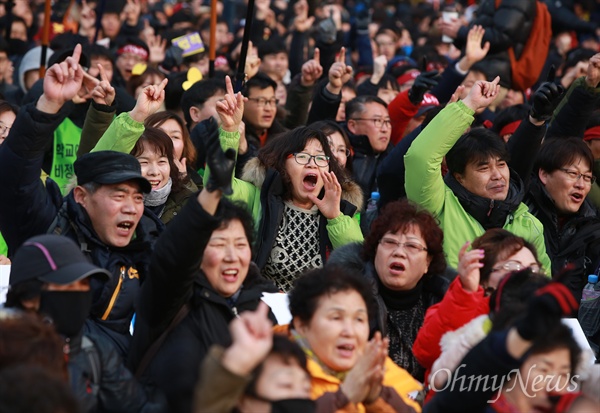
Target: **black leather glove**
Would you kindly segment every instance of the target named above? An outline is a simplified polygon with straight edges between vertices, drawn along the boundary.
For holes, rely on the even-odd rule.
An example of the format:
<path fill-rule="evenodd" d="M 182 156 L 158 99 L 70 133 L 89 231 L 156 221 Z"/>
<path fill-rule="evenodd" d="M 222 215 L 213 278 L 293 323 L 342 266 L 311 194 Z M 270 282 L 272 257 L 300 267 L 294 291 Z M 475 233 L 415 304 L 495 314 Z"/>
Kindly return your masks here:
<path fill-rule="evenodd" d="M 210 133 L 203 136 L 206 152 L 206 164 L 210 170 L 210 175 L 205 187 L 210 192 L 217 190 L 221 190 L 224 195 L 231 195 L 233 192 L 231 185 L 235 164 L 236 154 L 235 150 L 230 148 L 225 152 L 222 150 L 218 134 Z"/>
<path fill-rule="evenodd" d="M 545 82 L 537 89 L 533 96 L 532 100 L 531 117 L 539 121 L 548 121 L 552 116 L 554 111 L 562 99 L 565 91 L 563 87 L 552 82 Z"/>
<path fill-rule="evenodd" d="M 537 291 L 534 296 L 529 302 L 527 313 L 515 323 L 518 332 L 521 337 L 526 340 L 531 341 L 542 336 L 559 322 L 562 317 L 569 317 L 576 316 L 579 305 L 570 290 L 563 284 L 559 282 L 552 282 Z"/>
<path fill-rule="evenodd" d="M 426 72 L 422 73 L 415 79 L 414 83 L 410 89 L 408 93 L 408 97 L 411 103 L 415 105 L 419 105 L 423 99 L 425 93 L 427 92 L 438 84 L 438 78 L 439 72 L 436 70 Z"/>

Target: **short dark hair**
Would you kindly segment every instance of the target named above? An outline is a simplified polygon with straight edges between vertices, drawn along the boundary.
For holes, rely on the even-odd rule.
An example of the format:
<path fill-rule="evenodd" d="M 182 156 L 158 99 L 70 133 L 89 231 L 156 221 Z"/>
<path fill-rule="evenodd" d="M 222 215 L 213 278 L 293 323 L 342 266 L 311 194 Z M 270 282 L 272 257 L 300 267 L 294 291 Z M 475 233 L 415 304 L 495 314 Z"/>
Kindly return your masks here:
<path fill-rule="evenodd" d="M 505 260 L 519 251 L 523 248 L 530 250 L 537 262 L 538 259 L 537 251 L 534 245 L 528 241 L 504 229 L 498 228 L 488 229 L 483 235 L 476 238 L 472 244 L 472 249 L 480 249 L 484 250 L 484 257 L 482 260 L 483 266 L 480 270 L 480 285 L 488 281 L 493 268 L 498 262 Z"/>
<path fill-rule="evenodd" d="M 291 181 L 287 173 L 286 164 L 289 155 L 303 151 L 309 141 L 314 139 L 320 142 L 323 148 L 325 155 L 329 157 L 329 170 L 335 174 L 340 182 L 343 182 L 346 175 L 344 171 L 339 165 L 331 150 L 326 134 L 320 130 L 309 127 L 302 127 L 302 126 L 286 132 L 272 139 L 268 140 L 264 147 L 260 149 L 257 156 L 260 162 L 267 167 L 274 168 L 281 176 L 284 186 L 283 198 L 288 200 L 291 195 Z"/>
<path fill-rule="evenodd" d="M 346 131 L 338 123 L 333 120 L 322 120 L 311 123 L 309 126 L 314 129 L 321 130 L 327 137 L 337 132 L 340 133 L 348 150 L 352 150 L 352 146 Z M 345 169 L 352 172 L 352 155 L 347 158 Z"/>
<path fill-rule="evenodd" d="M 241 223 L 249 243 L 252 249 L 254 242 L 254 220 L 250 212 L 249 212 L 246 204 L 236 202 L 232 202 L 226 199 L 222 199 L 219 204 L 219 207 L 217 211 L 217 216 L 220 220 L 221 224 L 220 228 L 225 228 L 233 221 L 237 220 Z"/>
<path fill-rule="evenodd" d="M 275 334 L 273 337 L 273 344 L 269 353 L 266 357 L 254 370 L 251 375 L 252 379 L 245 388 L 244 393 L 251 396 L 257 396 L 256 390 L 256 386 L 262 372 L 264 365 L 264 361 L 271 356 L 275 355 L 281 357 L 286 364 L 290 364 L 295 362 L 310 376 L 307 366 L 307 361 L 305 353 L 299 345 L 285 336 L 280 334 Z"/>
<path fill-rule="evenodd" d="M 250 89 L 255 88 L 262 90 L 272 87 L 274 91 L 277 89 L 277 83 L 273 80 L 267 75 L 261 72 L 259 72 L 247 81 L 243 87 L 241 91 L 243 96 L 248 97 L 249 95 Z"/>
<path fill-rule="evenodd" d="M 149 78 L 154 75 L 162 79 L 166 78 L 165 74 L 156 68 L 152 67 L 147 67 L 142 74 L 133 74 L 127 83 L 127 90 L 130 95 L 135 97 L 135 90 L 145 82 Z"/>
<path fill-rule="evenodd" d="M 192 124 L 192 120 L 189 111 L 191 107 L 204 105 L 207 100 L 215 95 L 219 92 L 225 92 L 225 83 L 222 79 L 211 78 L 209 79 L 205 79 L 195 83 L 187 90 L 183 94 L 181 98 L 181 108 L 188 127 Z"/>
<path fill-rule="evenodd" d="M 263 59 L 267 55 L 282 53 L 289 54 L 285 44 L 283 40 L 279 38 L 270 39 L 270 40 L 259 43 L 258 48 L 258 52 L 259 58 Z"/>
<path fill-rule="evenodd" d="M 289 294 L 289 308 L 292 316 L 306 323 L 310 323 L 311 320 L 318 307 L 320 299 L 325 296 L 340 292 L 351 291 L 356 291 L 364 299 L 370 320 L 376 312 L 376 305 L 371 285 L 362 275 L 354 270 L 338 266 L 328 266 L 312 270 L 304 274 L 295 281 L 294 287 Z"/>
<path fill-rule="evenodd" d="M 380 98 L 376 96 L 366 95 L 361 95 L 363 96 L 358 96 L 351 100 L 346 103 L 345 107 L 346 119 L 350 120 L 354 114 L 359 113 L 363 113 L 366 109 L 364 104 L 373 103 L 377 103 L 387 108 L 387 104 Z"/>
<path fill-rule="evenodd" d="M 173 143 L 170 137 L 165 132 L 158 128 L 147 126 L 131 151 L 130 154 L 136 157 L 141 156 L 144 150 L 145 146 L 159 154 L 161 156 L 165 156 L 168 160 L 170 168 L 170 177 L 172 181 L 172 190 L 178 190 L 182 184 L 178 168 L 174 162 Z"/>
<path fill-rule="evenodd" d="M 17 115 L 19 110 L 19 107 L 12 104 L 6 101 L 2 100 L 0 100 L 0 114 L 8 112 L 11 112 Z"/>
<path fill-rule="evenodd" d="M 569 351 L 569 355 L 571 368 L 571 375 L 575 374 L 582 351 L 579 345 L 573 336 L 571 328 L 561 323 L 559 323 L 545 334 L 542 340 L 535 340 L 527 355 L 544 354 L 559 349 L 566 349 Z"/>
<path fill-rule="evenodd" d="M 431 276 L 435 274 L 442 274 L 446 268 L 446 262 L 443 247 L 443 232 L 436 220 L 428 211 L 407 200 L 401 200 L 388 203 L 382 209 L 379 215 L 373 222 L 369 233 L 365 239 L 362 250 L 362 255 L 365 260 L 373 262 L 377 253 L 377 249 L 380 241 L 386 233 L 406 230 L 409 226 L 414 225 L 418 227 L 426 244 L 428 256 L 432 258 L 426 276 Z"/>
<path fill-rule="evenodd" d="M 103 46 L 96 44 L 90 44 L 84 46 L 84 50 L 89 58 L 90 60 L 96 58 L 103 58 L 110 61 L 114 68 L 114 57 L 110 50 Z"/>
<path fill-rule="evenodd" d="M 573 163 L 579 158 L 587 162 L 589 168 L 592 169 L 594 164 L 594 158 L 590 148 L 581 138 L 573 137 L 568 138 L 561 138 L 547 139 L 541 146 L 536 158 L 534 165 L 534 170 L 536 173 L 541 169 L 549 173 L 564 167 Z"/>
<path fill-rule="evenodd" d="M 476 128 L 462 135 L 446 155 L 446 163 L 450 173 L 456 173 L 463 174 L 468 164 L 489 160 L 491 158 L 499 158 L 508 162 L 510 157 L 505 142 L 501 139 L 499 135 L 485 128 Z"/>

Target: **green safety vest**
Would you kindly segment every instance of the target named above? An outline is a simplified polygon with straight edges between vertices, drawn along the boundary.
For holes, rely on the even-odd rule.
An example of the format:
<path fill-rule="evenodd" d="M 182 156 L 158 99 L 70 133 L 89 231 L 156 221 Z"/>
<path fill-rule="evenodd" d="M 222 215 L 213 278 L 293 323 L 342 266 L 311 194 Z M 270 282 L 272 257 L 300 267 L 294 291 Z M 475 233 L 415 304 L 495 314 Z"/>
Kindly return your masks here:
<path fill-rule="evenodd" d="M 53 149 L 53 156 L 52 167 L 49 175 L 51 179 L 57 183 L 64 197 L 67 193 L 67 187 L 71 179 L 74 175 L 74 170 L 73 165 L 77 157 L 77 152 L 80 142 L 82 129 L 77 126 L 67 117 L 58 127 L 54 132 Z"/>

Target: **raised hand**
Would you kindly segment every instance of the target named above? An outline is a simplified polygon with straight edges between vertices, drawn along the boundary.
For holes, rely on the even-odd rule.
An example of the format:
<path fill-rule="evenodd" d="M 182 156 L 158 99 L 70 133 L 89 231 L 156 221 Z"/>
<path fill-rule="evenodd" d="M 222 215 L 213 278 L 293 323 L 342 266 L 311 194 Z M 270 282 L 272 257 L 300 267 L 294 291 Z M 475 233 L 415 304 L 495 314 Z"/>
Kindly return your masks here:
<path fill-rule="evenodd" d="M 114 101 L 116 95 L 115 90 L 111 85 L 103 66 L 101 64 L 97 64 L 100 76 L 101 79 L 93 90 L 91 94 L 92 99 L 98 104 L 106 105 L 111 106 Z"/>
<path fill-rule="evenodd" d="M 458 101 L 460 99 L 466 97 L 464 96 L 463 96 L 465 88 L 465 86 L 463 85 L 459 85 L 455 91 L 451 96 L 448 103 L 454 103 Z"/>
<path fill-rule="evenodd" d="M 310 86 L 314 85 L 321 76 L 323 72 L 323 68 L 320 63 L 320 52 L 318 48 L 315 48 L 314 52 L 313 59 L 309 60 L 303 64 L 301 72 L 301 84 L 304 86 Z"/>
<path fill-rule="evenodd" d="M 221 147 L 218 133 L 203 135 L 203 139 L 206 149 L 206 163 L 210 171 L 209 179 L 204 188 L 209 192 L 220 191 L 226 195 L 231 195 L 233 192 L 231 185 L 232 177 L 235 164 L 236 152 L 231 148 L 224 152 Z M 215 122 L 212 116 L 207 122 Z M 213 128 L 207 127 L 208 131 Z"/>
<path fill-rule="evenodd" d="M 596 88 L 600 85 L 600 52 L 590 58 L 587 70 L 586 79 L 585 78 L 586 83 L 589 87 Z"/>
<path fill-rule="evenodd" d="M 366 400 L 369 395 L 373 396 L 372 394 L 372 386 L 377 384 L 377 379 L 380 374 L 381 368 L 381 361 L 382 343 L 381 334 L 376 333 L 374 337 L 367 344 L 364 352 L 359 358 L 354 367 L 349 371 L 340 387 L 341 390 L 352 403 L 361 403 Z"/>
<path fill-rule="evenodd" d="M 83 68 L 79 65 L 79 61 L 81 54 L 81 46 L 79 43 L 74 49 L 73 54 L 64 61 L 56 64 L 49 68 L 44 79 L 43 86 L 44 91 L 36 106 L 38 110 L 48 113 L 57 113 L 65 102 L 72 100 L 81 89 L 84 73 Z"/>
<path fill-rule="evenodd" d="M 474 64 L 484 59 L 489 51 L 490 47 L 490 43 L 486 42 L 482 47 L 482 40 L 485 33 L 485 29 L 479 25 L 474 25 L 469 31 L 467 37 L 467 41 L 465 49 L 465 56 L 468 62 L 470 68 Z"/>
<path fill-rule="evenodd" d="M 551 118 L 556 108 L 564 96 L 565 90 L 562 86 L 550 81 L 549 81 L 542 84 L 535 92 L 532 99 L 531 117 L 538 121 L 546 121 Z"/>
<path fill-rule="evenodd" d="M 369 382 L 370 389 L 364 401 L 366 404 L 370 404 L 376 401 L 380 397 L 383 386 L 383 381 L 385 374 L 385 363 L 389 350 L 389 338 L 382 339 L 380 332 L 376 332 L 372 340 L 375 340 L 378 344 L 379 353 L 377 363 L 373 369 Z"/>
<path fill-rule="evenodd" d="M 388 63 L 387 59 L 385 55 L 379 55 L 374 60 L 373 73 L 370 80 L 372 84 L 378 85 L 380 81 L 385 73 L 386 68 Z"/>
<path fill-rule="evenodd" d="M 340 205 L 342 190 L 341 186 L 334 173 L 326 171 L 323 169 L 319 168 L 320 173 L 323 180 L 325 193 L 322 200 L 312 194 L 308 194 L 308 198 L 316 205 L 325 218 L 330 219 L 335 219 L 341 214 Z"/>
<path fill-rule="evenodd" d="M 231 132 L 235 132 L 239 130 L 239 125 L 242 120 L 244 109 L 244 98 L 240 92 L 234 94 L 232 83 L 230 77 L 227 75 L 225 79 L 226 83 L 226 93 L 224 99 L 216 103 L 217 112 L 221 121 L 221 128 L 226 131 Z"/>
<path fill-rule="evenodd" d="M 492 82 L 482 81 L 478 81 L 474 84 L 466 98 L 462 101 L 465 105 L 476 112 L 480 109 L 484 109 L 490 105 L 495 100 L 500 88 L 499 83 L 500 79 L 498 75 Z"/>
<path fill-rule="evenodd" d="M 351 79 L 353 71 L 351 66 L 345 64 L 345 49 L 346 48 L 342 47 L 336 57 L 334 62 L 330 68 L 328 74 L 329 81 L 326 87 L 331 93 L 336 94 L 340 93 L 343 85 Z"/>
<path fill-rule="evenodd" d="M 461 284 L 464 290 L 470 292 L 475 292 L 478 290 L 480 279 L 480 269 L 484 266 L 481 261 L 484 257 L 484 250 L 480 249 L 475 249 L 467 251 L 471 243 L 469 241 L 464 244 L 459 252 L 459 263 L 457 268 Z"/>
<path fill-rule="evenodd" d="M 229 326 L 232 338 L 232 345 L 224 352 L 222 362 L 225 367 L 230 371 L 241 376 L 249 374 L 264 360 L 271 350 L 273 337 L 272 324 L 268 317 L 269 307 L 262 301 L 255 312 L 247 311 L 242 313 L 239 317 L 232 320 Z"/>
<path fill-rule="evenodd" d="M 294 5 L 294 12 L 296 16 L 293 23 L 295 30 L 299 32 L 304 32 L 311 28 L 315 20 L 314 16 L 309 17 L 308 14 L 309 9 L 308 4 L 306 0 L 298 0 Z"/>
<path fill-rule="evenodd" d="M 167 77 L 159 84 L 146 86 L 139 95 L 135 107 L 130 113 L 131 118 L 138 122 L 143 123 L 147 117 L 158 111 L 163 103 L 165 98 L 165 92 L 164 90 L 168 82 Z"/>
<path fill-rule="evenodd" d="M 149 62 L 156 65 L 164 61 L 166 56 L 167 43 L 166 39 L 162 39 L 160 35 L 150 35 L 146 37 L 149 50 Z"/>
<path fill-rule="evenodd" d="M 248 52 L 246 60 L 244 72 L 246 76 L 246 80 L 247 80 L 253 77 L 258 73 L 261 63 L 261 59 L 259 58 L 257 48 L 253 46 L 253 44 L 250 40 L 248 48 Z"/>
<path fill-rule="evenodd" d="M 413 103 L 415 106 L 421 103 L 425 94 L 426 93 L 438 84 L 439 71 L 435 70 L 425 72 L 418 75 L 410 89 L 408 93 L 408 97 L 411 103 Z"/>

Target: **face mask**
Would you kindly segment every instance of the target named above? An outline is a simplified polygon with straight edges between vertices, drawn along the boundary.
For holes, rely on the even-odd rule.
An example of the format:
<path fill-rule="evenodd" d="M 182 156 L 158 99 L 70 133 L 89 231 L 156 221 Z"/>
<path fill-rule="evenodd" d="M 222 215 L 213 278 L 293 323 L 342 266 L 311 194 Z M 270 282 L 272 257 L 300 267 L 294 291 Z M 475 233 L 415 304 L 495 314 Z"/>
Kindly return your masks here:
<path fill-rule="evenodd" d="M 410 57 L 411 54 L 413 50 L 413 45 L 404 45 L 406 46 L 402 46 L 401 49 L 403 52 L 405 56 Z"/>
<path fill-rule="evenodd" d="M 271 404 L 271 413 L 314 413 L 316 409 L 315 401 L 308 399 L 282 399 L 284 400 L 272 401 Z"/>
<path fill-rule="evenodd" d="M 40 301 L 40 308 L 39 312 L 50 317 L 58 333 L 66 337 L 72 337 L 77 335 L 83 327 L 85 321 L 89 314 L 92 303 L 92 291 L 42 291 Z"/>

